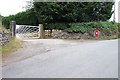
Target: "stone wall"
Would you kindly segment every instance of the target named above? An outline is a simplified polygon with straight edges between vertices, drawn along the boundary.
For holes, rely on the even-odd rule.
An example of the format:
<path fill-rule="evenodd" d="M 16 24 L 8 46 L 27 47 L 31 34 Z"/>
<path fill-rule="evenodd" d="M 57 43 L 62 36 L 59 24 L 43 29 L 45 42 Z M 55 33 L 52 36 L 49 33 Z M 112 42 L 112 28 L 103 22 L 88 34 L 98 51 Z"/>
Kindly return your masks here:
<path fill-rule="evenodd" d="M 62 31 L 58 31 L 54 32 L 53 30 L 52 34 L 52 38 L 65 39 L 90 39 L 94 37 L 95 36 L 90 35 L 87 33 L 81 34 L 83 33 L 67 33 Z"/>
<path fill-rule="evenodd" d="M 9 41 L 11 38 L 11 34 L 9 33 L 0 33 L 0 45 L 5 45 L 8 41 L 9 43 Z"/>
<path fill-rule="evenodd" d="M 59 39 L 95 39 L 94 34 L 93 30 L 91 33 L 89 30 L 89 33 L 83 33 L 85 34 L 79 33 L 69 33 L 57 30 L 58 31 L 53 31 L 52 34 L 52 38 Z M 112 35 L 112 37 L 116 37 L 118 35 L 115 34 L 107 36 L 109 35 L 105 35 L 105 33 L 100 33 L 99 36 L 99 38 L 103 39 L 108 38 L 110 38 Z"/>

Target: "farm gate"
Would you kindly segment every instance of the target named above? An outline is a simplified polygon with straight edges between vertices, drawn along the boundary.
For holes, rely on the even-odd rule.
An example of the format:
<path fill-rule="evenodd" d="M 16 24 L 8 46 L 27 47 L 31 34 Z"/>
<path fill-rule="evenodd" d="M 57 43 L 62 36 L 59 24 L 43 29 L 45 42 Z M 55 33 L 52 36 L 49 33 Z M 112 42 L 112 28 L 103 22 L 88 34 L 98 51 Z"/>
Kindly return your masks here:
<path fill-rule="evenodd" d="M 43 33 L 44 35 L 43 31 L 43 27 L 41 23 L 39 26 L 35 26 L 25 25 L 16 25 L 16 28 L 15 33 L 17 34 L 15 34 L 17 38 L 24 39 L 34 39 L 43 38 Z"/>

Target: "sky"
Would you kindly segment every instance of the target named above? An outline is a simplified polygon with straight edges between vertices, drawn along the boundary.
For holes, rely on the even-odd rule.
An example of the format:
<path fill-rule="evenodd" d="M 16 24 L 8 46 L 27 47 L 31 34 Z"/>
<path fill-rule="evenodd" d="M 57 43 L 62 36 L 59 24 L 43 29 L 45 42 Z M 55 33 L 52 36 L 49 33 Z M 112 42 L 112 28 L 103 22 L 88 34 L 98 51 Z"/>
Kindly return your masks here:
<path fill-rule="evenodd" d="M 27 5 L 27 1 L 31 1 L 29 0 L 1 0 L 0 3 L 0 13 L 2 16 L 6 16 L 13 15 L 19 12 L 25 11 L 25 8 L 23 8 Z M 118 3 L 120 0 L 115 0 L 116 3 L 114 4 L 116 5 L 115 8 L 115 19 L 117 23 L 118 21 Z M 113 19 L 114 14 L 113 14 L 110 20 L 112 21 Z"/>
<path fill-rule="evenodd" d="M 0 14 L 3 16 L 7 16 L 18 13 L 18 12 L 25 11 L 25 8 L 22 7 L 24 7 L 28 4 L 25 2 L 30 0 L 1 0 L 0 3 Z"/>

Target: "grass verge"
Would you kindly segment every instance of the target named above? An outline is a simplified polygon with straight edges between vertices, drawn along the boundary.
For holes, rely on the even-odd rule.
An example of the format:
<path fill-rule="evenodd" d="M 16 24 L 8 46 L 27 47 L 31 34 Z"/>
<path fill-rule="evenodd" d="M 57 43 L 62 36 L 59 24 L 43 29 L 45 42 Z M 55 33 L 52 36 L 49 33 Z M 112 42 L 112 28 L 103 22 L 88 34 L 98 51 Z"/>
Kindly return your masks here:
<path fill-rule="evenodd" d="M 21 47 L 22 43 L 23 42 L 15 38 L 14 38 L 10 40 L 11 41 L 6 44 L 7 45 L 2 46 L 2 48 L 0 50 L 2 51 L 2 55 L 3 57 L 11 53 L 16 51 Z"/>

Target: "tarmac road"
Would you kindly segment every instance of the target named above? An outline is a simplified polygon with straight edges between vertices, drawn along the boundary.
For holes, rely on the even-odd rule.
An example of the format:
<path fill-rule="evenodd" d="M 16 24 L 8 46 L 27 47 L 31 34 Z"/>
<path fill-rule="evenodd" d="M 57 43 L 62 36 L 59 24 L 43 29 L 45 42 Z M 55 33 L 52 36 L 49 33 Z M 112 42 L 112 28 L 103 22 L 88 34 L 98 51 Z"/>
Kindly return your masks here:
<path fill-rule="evenodd" d="M 103 41 L 87 42 L 83 44 L 80 42 L 71 46 L 64 47 L 49 51 L 44 54 L 37 55 L 32 57 L 15 62 L 9 64 L 5 66 L 3 66 L 2 71 L 3 72 L 2 77 L 5 78 L 118 78 L 118 40 L 107 40 Z M 33 42 L 35 41 L 31 41 L 31 43 Z M 58 43 L 57 40 L 56 42 Z M 38 43 L 37 45 L 39 45 Z M 37 53 L 39 53 L 38 51 Z M 35 50 L 35 47 L 34 48 Z"/>

